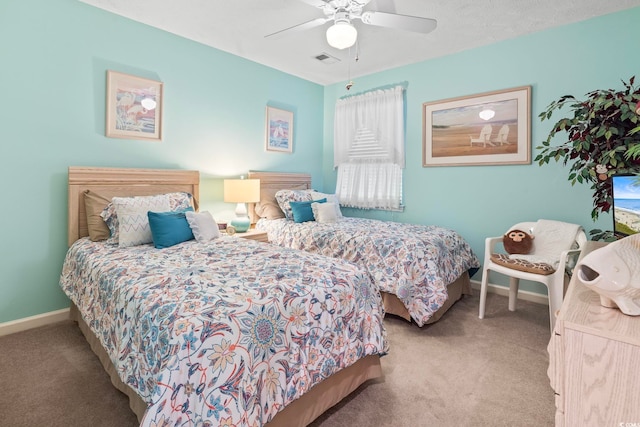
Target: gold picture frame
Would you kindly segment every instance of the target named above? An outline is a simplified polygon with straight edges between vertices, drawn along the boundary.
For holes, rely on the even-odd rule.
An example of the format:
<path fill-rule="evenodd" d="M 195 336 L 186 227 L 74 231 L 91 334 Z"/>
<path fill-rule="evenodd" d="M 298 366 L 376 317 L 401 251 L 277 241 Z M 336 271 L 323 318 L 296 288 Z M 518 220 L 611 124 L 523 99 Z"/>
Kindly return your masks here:
<path fill-rule="evenodd" d="M 265 147 L 267 151 L 290 153 L 293 151 L 294 120 L 294 116 L 293 112 L 272 107 L 266 106 L 266 114 Z"/>
<path fill-rule="evenodd" d="M 162 137 L 163 89 L 163 82 L 151 80 L 110 70 L 107 70 L 106 110 L 106 128 L 105 133 L 107 137 L 161 141 Z"/>
<path fill-rule="evenodd" d="M 531 164 L 530 118 L 531 114 L 531 86 L 523 86 L 514 88 L 424 103 L 423 108 L 423 167 L 442 166 Z"/>

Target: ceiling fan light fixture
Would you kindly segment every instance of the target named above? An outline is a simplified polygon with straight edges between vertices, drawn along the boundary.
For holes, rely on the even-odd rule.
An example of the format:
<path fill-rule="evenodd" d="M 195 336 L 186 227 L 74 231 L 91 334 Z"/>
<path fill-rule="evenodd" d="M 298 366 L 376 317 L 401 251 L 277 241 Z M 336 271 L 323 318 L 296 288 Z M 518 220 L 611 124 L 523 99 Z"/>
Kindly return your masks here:
<path fill-rule="evenodd" d="M 344 49 L 352 46 L 355 44 L 357 37 L 357 29 L 347 21 L 337 21 L 335 24 L 329 27 L 326 32 L 327 41 L 329 45 L 337 49 Z"/>

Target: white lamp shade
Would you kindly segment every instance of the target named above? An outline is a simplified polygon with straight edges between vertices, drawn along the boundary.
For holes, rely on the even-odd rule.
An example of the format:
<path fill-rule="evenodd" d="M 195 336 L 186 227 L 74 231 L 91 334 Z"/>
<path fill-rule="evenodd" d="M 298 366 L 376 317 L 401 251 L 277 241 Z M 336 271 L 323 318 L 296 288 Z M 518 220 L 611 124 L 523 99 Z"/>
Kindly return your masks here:
<path fill-rule="evenodd" d="M 260 179 L 224 179 L 224 202 L 231 203 L 257 203 L 260 199 Z"/>
<path fill-rule="evenodd" d="M 327 41 L 330 46 L 339 49 L 344 49 L 352 46 L 355 44 L 357 37 L 357 31 L 355 27 L 348 22 L 337 22 L 328 28 L 326 34 Z"/>

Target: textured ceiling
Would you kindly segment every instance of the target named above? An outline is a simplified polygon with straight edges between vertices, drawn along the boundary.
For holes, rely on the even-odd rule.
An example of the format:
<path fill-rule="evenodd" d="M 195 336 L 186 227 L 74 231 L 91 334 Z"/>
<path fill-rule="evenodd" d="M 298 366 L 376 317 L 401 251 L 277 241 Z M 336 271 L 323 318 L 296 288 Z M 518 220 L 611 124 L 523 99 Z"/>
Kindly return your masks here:
<path fill-rule="evenodd" d="M 307 21 L 324 16 L 320 10 L 299 0 L 79 0 L 86 3 L 128 18 L 210 46 L 323 85 L 340 82 L 363 75 L 442 56 L 553 27 L 584 20 L 597 16 L 640 6 L 640 0 L 373 0 L 364 9 L 432 18 L 438 21 L 437 29 L 428 34 L 417 34 L 400 30 L 366 25 L 359 21 L 353 22 L 358 30 L 358 62 L 354 61 L 356 49 L 351 47 L 351 61 L 348 49 L 340 51 L 327 45 L 324 32 L 330 24 L 277 38 L 265 38 L 264 36 Z M 324 52 L 340 61 L 329 64 L 314 58 Z"/>

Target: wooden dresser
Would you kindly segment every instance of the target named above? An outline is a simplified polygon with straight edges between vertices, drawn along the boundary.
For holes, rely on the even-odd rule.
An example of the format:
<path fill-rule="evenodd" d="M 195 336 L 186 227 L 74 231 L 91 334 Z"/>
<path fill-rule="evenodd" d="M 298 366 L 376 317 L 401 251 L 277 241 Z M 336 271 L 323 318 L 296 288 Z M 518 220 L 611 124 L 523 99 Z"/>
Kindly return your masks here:
<path fill-rule="evenodd" d="M 577 427 L 602 426 L 621 427 L 640 426 L 640 316 L 634 317 L 623 314 L 617 309 L 605 308 L 600 305 L 599 295 L 582 284 L 575 273 L 572 278 L 556 321 L 555 329 L 548 346 L 550 361 L 548 372 L 551 386 L 555 392 L 556 408 L 555 426 Z M 605 245 L 603 242 L 588 242 L 580 257 Z"/>

